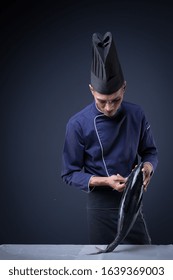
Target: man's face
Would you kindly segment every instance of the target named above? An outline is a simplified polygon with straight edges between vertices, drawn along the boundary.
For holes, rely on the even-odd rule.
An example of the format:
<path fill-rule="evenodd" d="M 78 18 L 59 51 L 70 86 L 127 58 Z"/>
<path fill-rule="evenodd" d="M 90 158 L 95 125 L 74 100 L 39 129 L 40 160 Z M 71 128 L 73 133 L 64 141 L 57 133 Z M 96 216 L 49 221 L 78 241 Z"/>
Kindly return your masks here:
<path fill-rule="evenodd" d="M 126 84 L 126 82 L 124 82 L 123 86 L 116 92 L 109 95 L 105 95 L 98 92 L 94 90 L 94 89 L 90 84 L 89 86 L 92 93 L 94 97 L 97 108 L 104 114 L 109 117 L 113 117 L 116 113 L 120 106 L 123 100 Z"/>

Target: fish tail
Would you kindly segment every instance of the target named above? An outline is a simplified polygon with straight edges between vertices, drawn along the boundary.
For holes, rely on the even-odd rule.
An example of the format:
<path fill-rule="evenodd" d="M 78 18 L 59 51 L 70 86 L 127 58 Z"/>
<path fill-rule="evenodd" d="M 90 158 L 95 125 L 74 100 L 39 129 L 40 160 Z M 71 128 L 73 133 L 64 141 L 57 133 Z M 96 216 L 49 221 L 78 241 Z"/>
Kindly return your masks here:
<path fill-rule="evenodd" d="M 107 246 L 105 250 L 103 251 L 107 252 L 111 252 L 118 246 L 120 242 L 119 243 L 119 239 L 115 239 L 113 242 L 108 245 Z"/>
<path fill-rule="evenodd" d="M 119 236 L 113 241 L 113 242 L 108 245 L 107 246 L 105 249 L 103 249 L 96 247 L 97 251 L 98 252 L 95 252 L 88 255 L 95 255 L 103 253 L 108 253 L 113 251 L 119 244 L 120 243 Z"/>
<path fill-rule="evenodd" d="M 106 249 L 103 249 L 96 247 L 97 251 L 92 253 L 87 254 L 90 255 L 95 255 L 103 253 L 106 253 Z"/>

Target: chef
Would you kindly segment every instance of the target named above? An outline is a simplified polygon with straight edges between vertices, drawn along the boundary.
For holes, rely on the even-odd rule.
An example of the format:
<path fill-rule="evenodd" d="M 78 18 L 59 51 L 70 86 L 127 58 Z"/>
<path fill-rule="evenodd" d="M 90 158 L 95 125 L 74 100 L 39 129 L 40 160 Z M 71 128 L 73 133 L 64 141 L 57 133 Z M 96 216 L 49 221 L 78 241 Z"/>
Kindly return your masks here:
<path fill-rule="evenodd" d="M 62 178 L 64 182 L 86 192 L 87 194 L 87 210 L 89 234 L 90 244 L 108 244 L 113 241 L 117 229 L 118 211 L 121 198 L 125 185 L 128 176 L 132 170 L 139 162 L 143 161 L 144 186 L 146 190 L 158 163 L 157 150 L 150 125 L 141 106 L 125 101 L 124 96 L 126 89 L 126 83 L 119 60 L 117 52 L 111 32 L 107 32 L 103 35 L 95 32 L 92 37 L 92 52 L 91 77 L 89 89 L 93 97 L 93 102 L 70 118 L 67 124 L 63 151 L 62 172 Z M 126 244 L 151 244 L 151 239 L 147 227 L 142 208 L 133 227 L 123 242 Z"/>

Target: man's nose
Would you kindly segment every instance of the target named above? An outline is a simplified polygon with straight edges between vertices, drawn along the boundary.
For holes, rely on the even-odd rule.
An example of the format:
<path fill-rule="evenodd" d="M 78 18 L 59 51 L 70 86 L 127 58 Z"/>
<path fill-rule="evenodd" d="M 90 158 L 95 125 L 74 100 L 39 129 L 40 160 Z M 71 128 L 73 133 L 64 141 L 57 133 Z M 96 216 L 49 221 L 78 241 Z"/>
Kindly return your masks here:
<path fill-rule="evenodd" d="M 112 103 L 107 102 L 105 107 L 106 111 L 111 111 L 112 109 Z"/>

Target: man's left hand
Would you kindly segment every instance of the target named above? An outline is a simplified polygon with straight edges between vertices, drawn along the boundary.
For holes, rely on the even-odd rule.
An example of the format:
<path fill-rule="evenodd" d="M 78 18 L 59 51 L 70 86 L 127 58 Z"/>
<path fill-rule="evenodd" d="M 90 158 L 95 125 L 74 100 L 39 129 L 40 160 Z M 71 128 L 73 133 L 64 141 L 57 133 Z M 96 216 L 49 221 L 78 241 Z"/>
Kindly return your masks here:
<path fill-rule="evenodd" d="M 142 171 L 143 171 L 144 179 L 143 183 L 144 185 L 144 189 L 146 192 L 147 188 L 147 187 L 150 181 L 152 172 L 153 172 L 153 168 L 151 164 L 147 162 L 145 163 L 144 163 Z"/>

